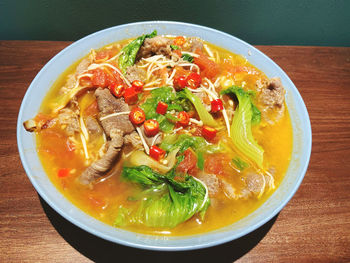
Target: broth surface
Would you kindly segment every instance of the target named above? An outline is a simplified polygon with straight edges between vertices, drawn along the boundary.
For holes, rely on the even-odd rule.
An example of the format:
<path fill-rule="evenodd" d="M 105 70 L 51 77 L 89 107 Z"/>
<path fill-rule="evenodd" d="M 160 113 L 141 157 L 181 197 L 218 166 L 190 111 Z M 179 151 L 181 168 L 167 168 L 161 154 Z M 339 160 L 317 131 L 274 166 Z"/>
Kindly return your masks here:
<path fill-rule="evenodd" d="M 78 178 L 91 162 L 87 162 L 84 156 L 83 148 L 79 143 L 79 137 L 76 135 L 77 144 L 70 140 L 59 122 L 54 122 L 50 127 L 37 132 L 37 151 L 44 168 L 50 179 L 60 192 L 75 205 L 83 211 L 106 224 L 114 225 L 117 215 L 119 206 L 133 207 L 135 201 L 128 198 L 138 194 L 140 188 L 120 178 L 124 163 L 123 157 L 106 176 L 98 179 L 93 185 L 88 187 L 79 183 Z M 158 235 L 168 235 L 173 236 L 188 235 L 206 232 L 226 226 L 243 218 L 258 208 L 273 193 L 274 189 L 265 190 L 261 197 L 251 196 L 246 199 L 240 198 L 236 200 L 227 197 L 226 192 L 220 192 L 210 197 L 211 203 L 206 212 L 203 220 L 197 213 L 190 219 L 171 229 L 155 228 L 137 225 L 126 226 L 123 228 L 136 232 Z M 261 124 L 252 127 L 253 136 L 257 142 L 264 150 L 264 166 L 273 176 L 276 188 L 280 185 L 290 161 L 292 149 L 292 129 L 290 117 L 286 105 L 284 104 L 284 115 L 276 122 L 271 124 L 264 118 L 271 113 L 262 114 Z M 216 63 L 220 66 L 220 75 L 221 79 L 219 90 L 234 84 L 248 90 L 259 91 L 257 85 L 269 81 L 265 74 L 251 64 L 243 57 L 206 42 L 204 42 L 212 53 Z M 208 155 L 204 155 L 204 171 L 209 172 L 217 171 L 217 176 L 239 190 L 244 188 L 243 178 L 249 173 L 257 170 L 256 166 L 248 160 L 243 158 L 250 166 L 242 172 L 232 168 L 231 160 L 237 157 L 237 151 L 226 134 L 226 129 L 218 130 L 217 137 L 224 146 L 232 149 L 224 153 L 215 153 Z M 65 84 L 69 75 L 75 73 L 77 67 L 82 60 L 80 60 L 67 69 L 55 83 L 41 105 L 41 112 L 43 116 L 52 116 L 52 104 L 59 95 L 61 89 Z M 84 103 L 86 109 L 94 103 L 93 89 L 89 89 L 76 97 L 81 108 Z M 99 136 L 87 147 L 92 159 L 100 150 L 104 142 Z M 119 52 L 124 45 L 131 41 L 125 40 L 107 46 L 97 51 L 97 55 L 115 49 L 114 54 Z M 62 168 L 69 169 L 69 176 L 60 177 L 56 174 Z M 129 150 L 125 146 L 120 155 L 128 156 Z M 254 101 L 258 108 L 264 107 L 256 97 Z M 223 98 L 225 107 L 232 107 L 230 103 Z M 91 112 L 85 113 L 90 110 L 82 111 L 82 115 L 90 116 Z M 225 163 L 224 167 L 219 165 Z"/>

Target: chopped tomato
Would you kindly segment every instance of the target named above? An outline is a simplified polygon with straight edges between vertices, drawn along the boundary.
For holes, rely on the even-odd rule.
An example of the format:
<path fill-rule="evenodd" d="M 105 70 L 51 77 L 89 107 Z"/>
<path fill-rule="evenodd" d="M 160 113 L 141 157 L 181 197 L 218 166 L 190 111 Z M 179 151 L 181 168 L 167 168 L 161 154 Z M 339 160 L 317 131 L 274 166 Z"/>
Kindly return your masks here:
<path fill-rule="evenodd" d="M 66 168 L 62 168 L 58 170 L 57 176 L 61 178 L 66 177 L 69 175 L 70 169 Z"/>
<path fill-rule="evenodd" d="M 180 124 L 182 126 L 187 126 L 189 124 L 190 118 L 188 113 L 184 111 L 180 111 L 182 112 L 179 112 L 177 116 L 178 120 L 178 124 Z"/>
<path fill-rule="evenodd" d="M 96 53 L 95 60 L 97 62 L 101 62 L 106 60 L 116 55 L 118 51 L 119 50 L 115 47 L 113 47 L 109 49 L 105 49 Z"/>
<path fill-rule="evenodd" d="M 88 87 L 93 87 L 92 79 L 90 77 L 86 76 L 82 77 L 79 80 L 81 86 Z"/>
<path fill-rule="evenodd" d="M 93 86 L 102 87 L 107 87 L 109 83 L 108 76 L 108 74 L 103 70 L 99 68 L 94 70 L 93 71 L 93 75 L 91 79 Z"/>
<path fill-rule="evenodd" d="M 126 88 L 123 97 L 124 95 L 125 102 L 128 104 L 135 104 L 138 100 L 138 91 L 137 93 L 134 87 L 128 87 L 130 88 Z"/>
<path fill-rule="evenodd" d="M 217 154 L 212 154 L 208 155 L 205 157 L 204 166 L 204 171 L 207 173 L 211 173 L 216 175 L 220 175 L 229 176 L 232 174 L 232 169 L 228 164 L 231 160 L 229 156 L 226 155 L 228 154 L 219 153 L 215 153 Z"/>
<path fill-rule="evenodd" d="M 219 74 L 220 68 L 218 64 L 211 60 L 199 49 L 197 49 L 196 52 L 199 56 L 194 58 L 194 63 L 198 65 L 201 70 L 201 73 L 202 77 L 206 77 L 210 79 L 214 78 L 215 76 Z"/>
<path fill-rule="evenodd" d="M 144 122 L 146 117 L 145 118 L 145 113 L 141 108 L 137 107 L 136 106 L 129 114 L 129 118 L 131 122 L 135 125 L 139 125 L 143 123 Z"/>
<path fill-rule="evenodd" d="M 158 121 L 153 119 L 149 119 L 144 122 L 144 129 L 145 135 L 149 137 L 154 136 L 159 132 L 159 125 Z"/>
<path fill-rule="evenodd" d="M 193 73 L 195 72 L 191 73 L 187 76 L 186 81 L 186 86 L 193 89 L 197 89 L 201 83 L 202 79 L 200 75 L 197 73 Z"/>
<path fill-rule="evenodd" d="M 205 139 L 209 141 L 215 138 L 217 131 L 215 128 L 210 127 L 206 125 L 205 124 L 202 128 L 202 135 Z"/>
<path fill-rule="evenodd" d="M 121 84 L 123 84 L 123 82 L 119 74 L 116 72 L 106 68 L 102 69 L 100 68 L 98 68 L 91 71 L 91 72 L 93 75 L 91 79 L 92 85 L 96 87 L 100 87 L 105 88 L 109 86 L 114 83 Z"/>
<path fill-rule="evenodd" d="M 135 88 L 136 92 L 142 92 L 143 90 L 144 83 L 142 81 L 138 80 L 134 80 L 132 83 L 132 86 Z"/>
<path fill-rule="evenodd" d="M 168 104 L 167 104 L 164 102 L 160 101 L 157 106 L 156 111 L 158 114 L 162 114 L 163 115 L 167 112 Z"/>
<path fill-rule="evenodd" d="M 158 161 L 163 158 L 164 158 L 164 157 L 166 153 L 167 152 L 155 145 L 153 145 L 150 149 L 150 156 L 154 159 Z"/>
<path fill-rule="evenodd" d="M 174 42 L 173 40 L 174 45 L 180 46 L 184 45 L 186 41 L 184 37 L 182 36 L 177 36 L 174 40 Z"/>
<path fill-rule="evenodd" d="M 197 157 L 195 153 L 190 149 L 188 149 L 184 151 L 184 155 L 185 157 L 183 161 L 177 166 L 177 169 L 179 172 L 188 173 L 192 175 L 193 173 L 196 169 L 197 161 Z"/>
<path fill-rule="evenodd" d="M 112 83 L 109 87 L 110 90 L 113 95 L 118 98 L 123 96 L 125 90 L 125 86 L 122 84 Z"/>

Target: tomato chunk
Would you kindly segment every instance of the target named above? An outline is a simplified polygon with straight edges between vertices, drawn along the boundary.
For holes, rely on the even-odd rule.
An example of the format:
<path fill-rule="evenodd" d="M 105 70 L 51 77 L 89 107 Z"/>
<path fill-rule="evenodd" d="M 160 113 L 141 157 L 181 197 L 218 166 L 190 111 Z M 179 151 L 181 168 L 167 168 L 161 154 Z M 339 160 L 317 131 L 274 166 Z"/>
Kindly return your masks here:
<path fill-rule="evenodd" d="M 194 63 L 198 65 L 201 70 L 201 75 L 210 79 L 214 78 L 215 76 L 219 74 L 220 68 L 218 64 L 211 60 L 199 49 L 197 49 L 196 52 L 199 56 L 194 58 Z"/>
<path fill-rule="evenodd" d="M 181 172 L 186 173 L 193 174 L 192 171 L 193 173 L 195 169 L 197 164 L 197 157 L 195 153 L 190 149 L 188 149 L 184 151 L 184 160 L 177 166 L 177 170 Z"/>

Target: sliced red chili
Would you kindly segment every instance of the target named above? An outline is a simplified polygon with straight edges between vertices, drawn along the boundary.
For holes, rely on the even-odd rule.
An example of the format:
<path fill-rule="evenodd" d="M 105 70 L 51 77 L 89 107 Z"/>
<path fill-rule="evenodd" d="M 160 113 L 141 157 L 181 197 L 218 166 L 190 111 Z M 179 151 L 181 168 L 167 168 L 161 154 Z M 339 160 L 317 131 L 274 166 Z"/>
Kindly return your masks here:
<path fill-rule="evenodd" d="M 149 153 L 152 158 L 158 161 L 163 158 L 165 157 L 166 151 L 162 150 L 162 149 L 155 145 L 153 145 L 150 149 L 150 153 Z"/>
<path fill-rule="evenodd" d="M 134 80 L 132 83 L 132 86 L 135 88 L 136 92 L 142 92 L 143 90 L 144 83 L 142 81 L 138 80 Z"/>
<path fill-rule="evenodd" d="M 207 140 L 211 140 L 215 138 L 216 136 L 217 130 L 214 128 L 204 125 L 202 128 L 202 136 Z"/>
<path fill-rule="evenodd" d="M 186 41 L 184 37 L 182 36 L 177 36 L 174 40 L 174 42 L 173 40 L 174 45 L 180 46 L 184 45 Z"/>
<path fill-rule="evenodd" d="M 125 90 L 125 86 L 122 84 L 112 83 L 109 87 L 110 90 L 113 95 L 118 98 L 123 96 Z"/>
<path fill-rule="evenodd" d="M 153 119 L 149 119 L 144 122 L 144 131 L 146 136 L 151 137 L 155 135 L 159 132 L 159 125 L 158 121 Z"/>
<path fill-rule="evenodd" d="M 163 115 L 167 112 L 168 104 L 167 104 L 164 102 L 160 101 L 157 106 L 156 111 L 158 113 Z"/>
<path fill-rule="evenodd" d="M 183 89 L 187 86 L 187 81 L 186 76 L 180 76 L 176 78 L 175 78 L 173 82 L 175 90 L 179 91 Z"/>
<path fill-rule="evenodd" d="M 129 114 L 129 118 L 131 122 L 135 125 L 139 125 L 143 123 L 144 122 L 146 117 L 145 114 L 145 113 L 141 108 L 137 107 L 136 106 Z"/>
<path fill-rule="evenodd" d="M 189 114 L 187 112 L 183 111 L 179 112 L 177 116 L 178 120 L 178 123 L 182 126 L 187 126 L 189 124 L 190 118 Z"/>
<path fill-rule="evenodd" d="M 196 73 L 192 72 L 194 73 L 191 73 L 187 76 L 186 81 L 187 81 L 187 85 L 186 86 L 193 89 L 197 89 L 200 85 L 202 81 L 202 79 L 200 75 Z"/>
<path fill-rule="evenodd" d="M 138 91 L 137 93 L 134 87 L 128 87 L 130 88 L 126 88 L 124 92 L 124 96 L 123 94 L 126 103 L 129 104 L 135 104 L 138 100 Z"/>
<path fill-rule="evenodd" d="M 216 99 L 212 101 L 211 102 L 211 112 L 218 112 L 222 110 L 223 110 L 223 103 L 221 99 Z"/>
<path fill-rule="evenodd" d="M 60 176 L 60 178 L 67 177 L 69 175 L 70 169 L 66 168 L 63 168 L 59 169 L 57 174 L 59 178 Z"/>

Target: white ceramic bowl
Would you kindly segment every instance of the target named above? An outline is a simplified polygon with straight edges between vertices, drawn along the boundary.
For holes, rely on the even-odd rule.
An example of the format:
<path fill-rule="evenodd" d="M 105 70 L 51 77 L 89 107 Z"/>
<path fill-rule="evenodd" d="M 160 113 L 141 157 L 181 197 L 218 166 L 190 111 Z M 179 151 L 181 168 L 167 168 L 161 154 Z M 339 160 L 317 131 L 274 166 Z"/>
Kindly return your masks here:
<path fill-rule="evenodd" d="M 97 236 L 110 241 L 129 246 L 146 249 L 159 250 L 188 250 L 213 246 L 236 239 L 251 232 L 270 220 L 287 204 L 298 188 L 303 178 L 308 166 L 311 150 L 311 128 L 308 113 L 298 90 L 283 70 L 263 53 L 243 41 L 225 33 L 205 27 L 186 23 L 158 21 L 127 24 L 109 28 L 90 35 L 74 43 L 63 50 L 48 62 L 37 75 L 29 87 L 22 102 L 18 117 L 17 128 L 17 139 L 20 157 L 27 175 L 40 196 L 54 209 L 66 219 L 83 229 Z M 31 118 L 37 114 L 43 98 L 54 82 L 67 67 L 87 54 L 91 48 L 97 49 L 113 42 L 151 32 L 155 29 L 161 34 L 196 36 L 235 53 L 245 56 L 254 65 L 264 72 L 270 77 L 279 76 L 286 90 L 286 102 L 289 109 L 293 128 L 293 151 L 291 161 L 286 175 L 281 184 L 268 200 L 260 207 L 248 216 L 233 224 L 208 233 L 177 237 L 165 237 L 140 234 L 112 227 L 93 218 L 82 211 L 67 200 L 54 186 L 45 173 L 38 157 L 36 150 L 35 136 L 25 131 L 22 124 L 26 120 Z"/>

